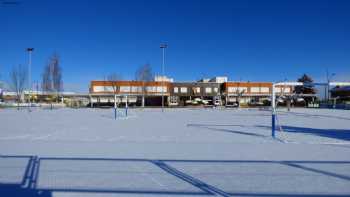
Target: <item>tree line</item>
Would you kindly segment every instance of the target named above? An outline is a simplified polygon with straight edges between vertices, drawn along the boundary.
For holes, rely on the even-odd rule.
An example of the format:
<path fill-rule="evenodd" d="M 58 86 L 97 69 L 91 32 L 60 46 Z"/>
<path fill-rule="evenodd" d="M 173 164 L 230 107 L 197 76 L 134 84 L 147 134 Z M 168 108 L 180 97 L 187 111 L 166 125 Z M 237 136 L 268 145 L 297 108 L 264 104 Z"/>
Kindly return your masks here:
<path fill-rule="evenodd" d="M 62 68 L 60 65 L 60 58 L 58 54 L 54 53 L 53 55 L 49 57 L 47 62 L 43 69 L 41 85 L 42 92 L 49 95 L 55 95 L 55 96 L 57 102 L 60 94 L 63 90 Z M 27 87 L 28 91 L 32 90 L 32 85 L 28 80 L 28 67 L 21 65 L 13 66 L 9 74 L 9 88 L 14 92 L 16 96 L 16 100 L 18 104 L 22 101 L 24 96 L 24 92 Z M 30 101 L 32 95 L 28 95 L 27 100 Z"/>

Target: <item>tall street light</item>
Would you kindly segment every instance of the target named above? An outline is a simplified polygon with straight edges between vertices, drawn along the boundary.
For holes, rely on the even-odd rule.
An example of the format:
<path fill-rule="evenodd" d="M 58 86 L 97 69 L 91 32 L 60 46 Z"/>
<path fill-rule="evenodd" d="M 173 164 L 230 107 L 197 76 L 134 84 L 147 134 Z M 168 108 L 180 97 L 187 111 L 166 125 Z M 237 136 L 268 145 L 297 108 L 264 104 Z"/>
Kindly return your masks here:
<path fill-rule="evenodd" d="M 165 73 L 164 75 L 165 59 L 165 50 L 168 46 L 168 44 L 166 43 L 162 43 L 161 42 L 160 47 L 162 50 L 162 79 L 163 77 L 162 82 L 162 89 L 161 87 L 162 93 L 162 112 L 164 112 L 164 94 L 166 89 L 164 89 Z"/>
<path fill-rule="evenodd" d="M 329 75 L 328 70 L 327 71 L 327 104 L 329 102 L 330 96 L 330 85 L 329 85 L 332 79 L 332 78 L 337 74 L 333 73 Z"/>
<path fill-rule="evenodd" d="M 34 48 L 27 48 L 26 51 L 27 51 L 29 56 L 28 69 L 28 80 L 29 96 L 29 109 L 30 111 L 31 103 L 31 97 L 30 99 L 32 87 L 31 76 L 31 71 L 32 57 L 32 53 L 34 50 Z"/>

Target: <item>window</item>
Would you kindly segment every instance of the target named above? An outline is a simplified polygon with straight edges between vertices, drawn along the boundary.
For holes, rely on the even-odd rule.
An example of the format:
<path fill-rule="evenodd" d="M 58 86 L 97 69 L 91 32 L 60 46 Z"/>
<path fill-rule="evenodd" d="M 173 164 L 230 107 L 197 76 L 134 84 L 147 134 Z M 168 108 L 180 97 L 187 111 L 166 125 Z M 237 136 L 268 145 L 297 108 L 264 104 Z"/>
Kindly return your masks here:
<path fill-rule="evenodd" d="M 291 92 L 291 88 L 289 87 L 275 87 L 275 92 L 278 93 L 282 93 L 283 90 L 283 93 L 290 93 Z"/>
<path fill-rule="evenodd" d="M 240 92 L 246 93 L 248 88 L 246 87 L 239 87 L 238 90 Z"/>
<path fill-rule="evenodd" d="M 200 87 L 194 87 L 193 90 L 194 93 L 200 93 Z"/>
<path fill-rule="evenodd" d="M 281 93 L 282 89 L 278 87 L 275 87 L 275 92 L 277 93 Z"/>
<path fill-rule="evenodd" d="M 238 88 L 232 87 L 228 87 L 228 92 L 232 92 L 230 93 L 235 92 L 236 92 L 236 89 Z"/>
<path fill-rule="evenodd" d="M 130 92 L 130 86 L 120 86 L 120 92 Z"/>
<path fill-rule="evenodd" d="M 214 92 L 217 93 L 218 92 L 218 88 L 216 87 L 214 87 Z"/>
<path fill-rule="evenodd" d="M 170 96 L 170 103 L 177 104 L 178 102 L 178 97 L 174 96 Z"/>
<path fill-rule="evenodd" d="M 146 88 L 147 92 L 157 92 L 157 87 L 155 86 L 147 86 Z"/>
<path fill-rule="evenodd" d="M 131 92 L 142 92 L 142 87 L 140 86 L 132 86 L 131 88 Z"/>
<path fill-rule="evenodd" d="M 181 93 L 187 93 L 187 87 L 181 87 L 180 90 Z"/>
<path fill-rule="evenodd" d="M 212 93 L 212 88 L 210 87 L 206 87 L 205 90 L 206 93 Z"/>
<path fill-rule="evenodd" d="M 268 93 L 270 89 L 269 87 L 261 87 L 261 92 L 266 93 Z"/>
<path fill-rule="evenodd" d="M 111 86 L 93 86 L 93 92 L 114 92 L 113 89 L 113 87 Z"/>
<path fill-rule="evenodd" d="M 260 88 L 258 87 L 251 87 L 250 90 L 252 93 L 259 93 L 260 92 Z"/>
<path fill-rule="evenodd" d="M 178 87 L 174 87 L 174 93 L 178 93 Z"/>
<path fill-rule="evenodd" d="M 158 86 L 157 88 L 157 92 L 162 92 L 163 93 L 167 92 L 167 87 L 165 86 Z"/>
<path fill-rule="evenodd" d="M 235 93 L 239 92 L 242 93 L 242 92 L 246 93 L 248 88 L 246 87 L 229 87 L 228 90 L 228 92 Z"/>

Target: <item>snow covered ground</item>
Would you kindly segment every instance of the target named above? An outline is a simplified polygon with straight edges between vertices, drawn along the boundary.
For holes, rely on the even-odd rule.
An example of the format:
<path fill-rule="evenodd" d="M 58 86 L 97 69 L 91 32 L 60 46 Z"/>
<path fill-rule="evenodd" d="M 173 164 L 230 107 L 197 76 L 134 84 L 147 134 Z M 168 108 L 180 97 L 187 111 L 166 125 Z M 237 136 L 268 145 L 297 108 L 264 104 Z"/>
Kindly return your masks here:
<path fill-rule="evenodd" d="M 350 111 L 322 109 L 292 109 L 291 113 L 281 109 L 278 113 L 278 130 L 276 139 L 271 138 L 271 112 L 257 109 L 166 109 L 163 114 L 160 109 L 130 109 L 128 117 L 124 117 L 123 110 L 119 110 L 119 118 L 115 121 L 112 109 L 35 109 L 31 112 L 13 109 L 0 109 L 0 175 L 0 193 L 34 196 L 46 196 L 210 196 L 270 196 L 311 195 L 316 196 L 327 195 L 350 196 Z"/>

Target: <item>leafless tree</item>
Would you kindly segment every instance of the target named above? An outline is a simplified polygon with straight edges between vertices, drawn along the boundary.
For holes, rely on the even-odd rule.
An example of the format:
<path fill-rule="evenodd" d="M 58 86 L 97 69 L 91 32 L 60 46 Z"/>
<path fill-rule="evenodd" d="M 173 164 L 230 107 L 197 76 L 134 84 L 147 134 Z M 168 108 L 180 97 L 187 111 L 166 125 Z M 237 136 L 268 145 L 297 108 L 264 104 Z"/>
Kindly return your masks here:
<path fill-rule="evenodd" d="M 48 93 L 55 93 L 56 95 L 56 101 L 58 101 L 59 94 L 62 92 L 63 88 L 62 72 L 62 68 L 60 66 L 60 58 L 55 52 L 49 59 L 47 64 L 44 68 L 44 71 L 42 77 L 42 85 L 43 91 L 47 92 Z"/>
<path fill-rule="evenodd" d="M 42 75 L 42 87 L 43 91 L 48 93 L 51 92 L 52 92 L 52 78 L 50 65 L 49 63 L 44 67 L 44 71 Z"/>
<path fill-rule="evenodd" d="M 245 89 L 240 90 L 239 87 L 238 87 L 236 91 L 236 101 L 238 106 L 236 107 L 240 107 L 240 102 L 242 97 L 245 92 Z"/>
<path fill-rule="evenodd" d="M 145 82 L 149 81 L 153 81 L 154 76 L 151 65 L 150 64 L 146 64 L 138 68 L 135 74 L 135 80 L 143 82 L 142 83 L 142 107 L 144 107 L 145 103 L 145 93 L 146 91 Z"/>
<path fill-rule="evenodd" d="M 107 79 L 111 85 L 110 85 L 112 88 L 114 96 L 114 116 L 116 120 L 117 117 L 117 94 L 119 89 L 118 84 L 118 80 L 119 82 L 122 78 L 121 76 L 115 73 L 113 73 L 109 75 L 108 74 Z"/>
<path fill-rule="evenodd" d="M 21 100 L 21 97 L 23 93 L 25 86 L 27 78 L 27 70 L 21 65 L 17 65 L 19 66 L 14 66 L 11 72 L 10 73 L 10 86 L 11 88 L 16 94 L 17 107 L 19 108 L 19 104 Z"/>

